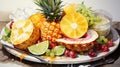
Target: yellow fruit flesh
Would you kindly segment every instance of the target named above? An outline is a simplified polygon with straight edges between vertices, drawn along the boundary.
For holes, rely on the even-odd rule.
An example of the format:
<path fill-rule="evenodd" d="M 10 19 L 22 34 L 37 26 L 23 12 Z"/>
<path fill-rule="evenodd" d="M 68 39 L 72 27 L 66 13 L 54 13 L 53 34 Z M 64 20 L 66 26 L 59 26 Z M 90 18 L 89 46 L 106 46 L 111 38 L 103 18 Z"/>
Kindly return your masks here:
<path fill-rule="evenodd" d="M 78 38 L 82 36 L 86 33 L 88 28 L 88 24 L 86 18 L 79 13 L 75 12 L 74 13 L 68 14 L 65 15 L 62 19 L 60 23 L 60 26 L 61 30 L 63 33 L 64 34 L 69 37 L 72 38 Z"/>
<path fill-rule="evenodd" d="M 32 33 L 34 28 L 32 22 L 30 20 L 24 21 L 26 20 L 19 20 L 15 22 L 14 23 L 12 27 L 11 38 L 11 42 L 14 44 L 19 44 L 25 41 L 30 38 L 30 37 Z"/>
<path fill-rule="evenodd" d="M 64 12 L 67 14 L 71 13 L 76 12 L 76 5 L 74 4 L 70 4 L 68 5 L 64 8 Z"/>
<path fill-rule="evenodd" d="M 35 26 L 34 25 L 30 20 L 19 20 L 15 22 L 14 21 L 12 28 L 12 30 L 10 38 L 11 41 L 14 46 L 15 47 L 23 50 L 27 50 L 28 47 L 36 43 L 38 40 L 40 36 L 40 32 L 38 28 Z"/>

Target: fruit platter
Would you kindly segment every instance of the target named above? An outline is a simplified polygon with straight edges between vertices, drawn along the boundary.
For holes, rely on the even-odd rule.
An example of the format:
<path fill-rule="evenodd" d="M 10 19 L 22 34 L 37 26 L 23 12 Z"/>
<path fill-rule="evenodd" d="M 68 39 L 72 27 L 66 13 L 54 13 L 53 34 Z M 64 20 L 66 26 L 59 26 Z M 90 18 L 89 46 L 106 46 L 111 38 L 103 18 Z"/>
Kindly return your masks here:
<path fill-rule="evenodd" d="M 84 3 L 85 2 L 83 2 L 79 4 L 74 4 L 62 5 L 62 1 L 60 0 L 34 0 L 34 3 L 38 6 L 39 6 L 38 12 L 33 13 L 26 17 L 23 17 L 27 15 L 27 14 L 22 15 L 24 13 L 18 13 L 22 16 L 15 17 L 17 13 L 14 14 L 14 17 L 10 18 L 11 20 L 2 30 L 0 34 L 0 43 L 5 44 L 10 47 L 5 46 L 6 50 L 12 54 L 20 58 L 21 60 L 24 59 L 35 62 L 42 63 L 61 64 L 72 64 L 90 62 L 97 60 L 98 60 L 105 57 L 114 51 L 116 50 L 119 45 L 119 36 L 117 32 L 114 28 L 111 27 L 111 23 L 112 21 L 110 17 L 100 11 L 95 11 L 90 7 L 86 7 Z M 38 56 L 47 61 L 48 62 L 44 62 L 35 57 L 33 57 Z M 14 49 L 18 49 L 25 52 L 30 53 L 28 54 L 22 53 Z M 16 48 L 12 49 L 8 47 Z M 30 56 L 32 55 L 30 54 L 34 55 L 34 56 Z"/>

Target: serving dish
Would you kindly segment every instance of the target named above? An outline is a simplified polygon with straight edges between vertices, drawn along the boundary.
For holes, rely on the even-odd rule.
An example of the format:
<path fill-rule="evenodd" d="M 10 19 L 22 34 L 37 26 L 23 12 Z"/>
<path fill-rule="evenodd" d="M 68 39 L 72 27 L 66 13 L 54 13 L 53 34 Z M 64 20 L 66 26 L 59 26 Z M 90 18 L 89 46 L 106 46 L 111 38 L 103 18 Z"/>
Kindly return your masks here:
<path fill-rule="evenodd" d="M 52 64 L 72 64 L 83 63 L 90 62 L 98 60 L 107 56 L 116 50 L 119 45 L 119 43 L 120 39 L 118 34 L 116 30 L 113 28 L 110 29 L 109 37 L 110 35 L 112 39 L 115 44 L 115 46 L 108 48 L 111 49 L 107 52 L 103 52 L 99 53 L 96 57 L 92 57 L 92 58 L 87 55 L 78 55 L 78 57 L 77 58 L 73 58 L 62 56 L 58 56 L 53 60 L 52 60 Z M 10 48 L 9 47 L 5 47 L 6 50 L 10 53 L 17 57 L 20 57 L 24 54 L 20 52 Z M 23 59 L 34 62 L 43 63 L 45 62 L 43 62 L 38 59 L 27 54 L 25 54 L 25 57 L 24 55 Z M 2 37 L 5 33 L 4 28 L 3 28 L 0 34 L 0 40 L 1 38 L 0 42 L 3 44 L 5 44 L 11 47 L 15 47 L 13 45 L 5 41 L 4 41 L 1 39 Z M 51 60 L 50 58 L 46 58 L 45 60 Z M 9 26 L 10 23 L 9 23 L 5 26 Z"/>

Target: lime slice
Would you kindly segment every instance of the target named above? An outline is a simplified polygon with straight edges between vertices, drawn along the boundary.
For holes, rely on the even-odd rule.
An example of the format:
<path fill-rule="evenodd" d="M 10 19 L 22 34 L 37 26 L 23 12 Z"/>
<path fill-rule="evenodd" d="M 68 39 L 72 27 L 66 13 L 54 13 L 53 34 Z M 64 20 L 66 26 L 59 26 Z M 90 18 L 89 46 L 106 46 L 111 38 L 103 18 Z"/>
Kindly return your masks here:
<path fill-rule="evenodd" d="M 41 55 L 45 53 L 49 46 L 49 42 L 47 41 L 45 41 L 38 44 L 34 45 L 33 45 L 29 47 L 28 48 L 29 52 L 30 52 L 35 55 Z"/>
<path fill-rule="evenodd" d="M 65 47 L 60 45 L 61 46 L 57 46 L 53 48 L 53 50 L 56 56 L 57 55 L 62 55 L 64 53 L 65 49 Z"/>

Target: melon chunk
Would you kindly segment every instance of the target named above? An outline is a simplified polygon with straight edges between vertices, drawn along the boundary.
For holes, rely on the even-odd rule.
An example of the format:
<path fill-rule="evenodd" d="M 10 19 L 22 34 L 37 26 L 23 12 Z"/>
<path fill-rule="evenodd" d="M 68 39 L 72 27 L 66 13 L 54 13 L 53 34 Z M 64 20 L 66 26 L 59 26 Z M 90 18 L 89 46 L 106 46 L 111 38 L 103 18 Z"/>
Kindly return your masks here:
<path fill-rule="evenodd" d="M 97 32 L 91 29 L 87 31 L 87 36 L 84 38 L 75 39 L 67 38 L 63 38 L 55 40 L 58 42 L 61 42 L 67 44 L 84 44 L 89 43 L 95 41 L 98 37 L 99 36 Z"/>

